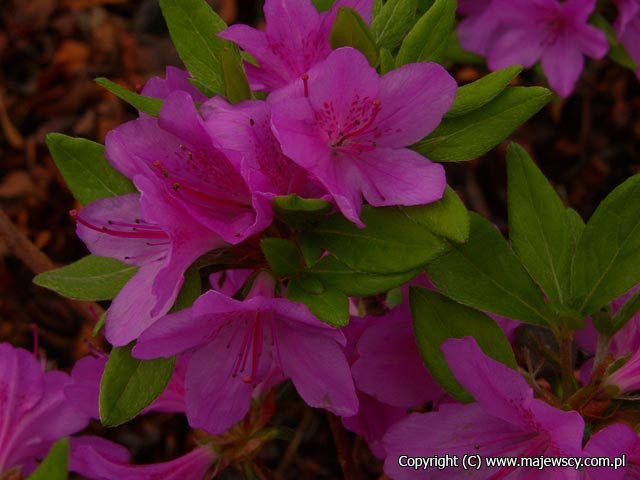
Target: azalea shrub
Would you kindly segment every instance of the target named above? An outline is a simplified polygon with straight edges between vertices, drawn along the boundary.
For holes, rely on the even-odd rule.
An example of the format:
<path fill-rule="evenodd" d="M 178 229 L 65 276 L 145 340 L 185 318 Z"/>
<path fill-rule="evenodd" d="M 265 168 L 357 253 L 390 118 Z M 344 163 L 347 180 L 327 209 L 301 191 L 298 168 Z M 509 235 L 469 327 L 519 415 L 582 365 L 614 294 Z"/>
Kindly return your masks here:
<path fill-rule="evenodd" d="M 231 466 L 250 478 L 268 478 L 256 462 L 263 447 L 282 434 L 269 424 L 277 407 L 276 392 L 288 381 L 309 408 L 324 409 L 337 424 L 363 438 L 390 478 L 536 478 L 541 470 L 504 465 L 421 467 L 406 460 L 451 457 L 608 458 L 612 465 L 547 466 L 545 478 L 640 478 L 637 393 L 640 388 L 640 176 L 633 176 L 611 191 L 588 220 L 566 205 L 525 149 L 512 142 L 507 150 L 508 238 L 478 213 L 470 212 L 447 180 L 443 163 L 473 160 L 492 150 L 549 102 L 572 94 L 586 60 L 607 56 L 636 71 L 640 55 L 640 1 L 598 2 L 594 0 L 386 0 L 265 0 L 265 30 L 242 25 L 226 26 L 204 0 L 159 0 L 170 33 L 187 71 L 168 66 L 165 78 L 153 77 L 136 93 L 101 77 L 97 82 L 139 111 L 137 118 L 110 131 L 104 145 L 55 133 L 46 138 L 55 163 L 81 208 L 71 211 L 77 234 L 92 254 L 64 267 L 37 275 L 35 283 L 75 300 L 111 302 L 93 330 L 112 345 L 78 361 L 71 372 L 47 371 L 32 353 L 0 343 L 0 478 L 63 479 L 69 471 L 89 479 L 206 479 Z M 198 445 L 184 456 L 163 463 L 134 465 L 125 447 L 82 430 L 93 420 L 114 428 L 152 411 L 185 415 Z M 461 87 L 448 71 L 458 62 L 484 62 L 491 73 Z M 518 74 L 539 64 L 541 86 L 523 86 Z"/>

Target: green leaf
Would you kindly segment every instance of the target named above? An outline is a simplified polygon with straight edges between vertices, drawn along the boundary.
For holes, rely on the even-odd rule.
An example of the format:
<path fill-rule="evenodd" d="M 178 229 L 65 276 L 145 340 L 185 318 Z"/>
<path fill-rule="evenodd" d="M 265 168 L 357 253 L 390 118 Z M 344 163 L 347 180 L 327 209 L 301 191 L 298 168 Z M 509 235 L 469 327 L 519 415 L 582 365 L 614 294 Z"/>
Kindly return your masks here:
<path fill-rule="evenodd" d="M 225 94 L 224 77 L 221 62 L 221 52 L 226 48 L 235 48 L 232 44 L 216 35 L 227 27 L 225 23 L 211 8 L 205 0 L 159 0 L 160 6 L 174 44 L 180 57 L 193 77 L 197 86 L 210 96 L 216 93 Z"/>
<path fill-rule="evenodd" d="M 287 289 L 287 298 L 299 302 L 304 303 L 315 316 L 320 320 L 328 324 L 338 327 L 343 327 L 347 325 L 349 321 L 349 302 L 346 294 L 334 290 L 324 289 L 320 292 L 308 287 L 302 280 L 294 279 L 289 282 Z"/>
<path fill-rule="evenodd" d="M 124 423 L 132 419 L 148 406 L 164 391 L 170 380 L 175 366 L 175 358 L 163 358 L 151 360 L 140 360 L 132 357 L 131 352 L 133 347 L 133 343 L 127 346 L 112 348 L 100 385 L 100 418 L 103 425 L 113 427 Z"/>
<path fill-rule="evenodd" d="M 26 480 L 66 480 L 68 477 L 69 440 L 65 437 L 54 443 L 46 457 L 37 468 Z"/>
<path fill-rule="evenodd" d="M 418 0 L 388 0 L 384 5 L 378 15 L 373 19 L 371 27 L 373 33 L 379 46 L 383 47 L 389 51 L 393 51 L 399 46 L 413 24 L 413 21 L 416 16 L 416 12 Z"/>
<path fill-rule="evenodd" d="M 321 12 L 330 10 L 330 9 L 333 5 L 335 2 L 335 0 L 312 0 L 317 10 Z"/>
<path fill-rule="evenodd" d="M 381 294 L 404 284 L 418 275 L 423 269 L 417 269 L 412 271 L 389 275 L 374 274 L 355 270 L 348 267 L 348 266 L 331 255 L 324 257 L 313 265 L 310 269 L 306 271 L 306 275 L 311 278 L 317 279 L 322 285 L 326 285 L 326 288 L 342 292 L 349 296 L 367 296 Z"/>
<path fill-rule="evenodd" d="M 113 299 L 136 272 L 138 267 L 125 264 L 115 259 L 88 255 L 80 260 L 60 268 L 39 274 L 34 279 L 35 284 L 54 291 L 66 297 L 79 300 L 94 301 Z"/>
<path fill-rule="evenodd" d="M 393 55 L 390 51 L 385 48 L 381 48 L 380 53 L 380 73 L 384 75 L 389 72 L 395 68 L 395 59 Z"/>
<path fill-rule="evenodd" d="M 235 104 L 245 100 L 251 99 L 251 90 L 245 72 L 240 54 L 236 47 L 223 48 L 220 53 L 221 57 L 221 65 L 225 88 L 225 97 L 230 103 Z"/>
<path fill-rule="evenodd" d="M 530 118 L 542 108 L 551 99 L 551 91 L 541 87 L 508 87 L 493 100 L 481 108 L 462 116 L 444 120 L 432 134 L 412 147 L 412 148 L 431 160 L 443 162 L 472 160 L 480 156 L 492 149 L 516 130 L 519 126 Z"/>
<path fill-rule="evenodd" d="M 95 82 L 109 91 L 138 110 L 154 117 L 158 117 L 163 104 L 163 100 L 138 94 L 127 89 L 108 79 L 103 77 L 95 78 Z"/>
<path fill-rule="evenodd" d="M 511 81 L 522 71 L 522 67 L 518 65 L 514 65 L 494 72 L 487 75 L 476 81 L 458 88 L 456 97 L 450 110 L 446 113 L 445 118 L 453 118 L 465 115 L 482 107 L 491 101 L 504 91 Z"/>
<path fill-rule="evenodd" d="M 191 307 L 193 304 L 202 293 L 202 287 L 199 269 L 195 264 L 186 271 L 184 277 L 185 279 L 183 284 L 171 310 L 173 312 L 179 311 Z"/>
<path fill-rule="evenodd" d="M 99 335 L 102 331 L 103 330 L 106 323 L 106 312 L 102 312 L 97 323 L 95 325 L 92 331 L 92 336 L 95 337 Z"/>
<path fill-rule="evenodd" d="M 538 283 L 550 299 L 564 305 L 569 303 L 569 282 L 567 265 L 570 264 L 570 250 L 571 242 L 566 210 L 561 199 L 525 150 L 517 144 L 510 144 L 507 154 L 509 231 L 512 247 L 529 273 Z"/>
<path fill-rule="evenodd" d="M 607 335 L 612 336 L 625 326 L 640 310 L 640 290 L 631 297 L 617 313 L 613 319 L 611 328 Z"/>
<path fill-rule="evenodd" d="M 84 139 L 71 137 L 56 133 L 51 133 L 46 136 L 46 142 L 55 163 L 60 171 L 73 195 L 81 204 L 85 205 L 101 198 L 123 195 L 136 191 L 130 180 L 111 167 L 105 157 L 103 145 Z"/>
<path fill-rule="evenodd" d="M 446 52 L 450 36 L 453 30 L 457 5 L 457 0 L 436 0 L 429 10 L 424 14 L 407 35 L 402 43 L 396 59 L 396 65 L 399 66 L 415 62 L 442 61 Z"/>
<path fill-rule="evenodd" d="M 599 206 L 589 221 L 577 247 L 572 266 L 571 286 L 576 308 L 586 316 L 596 311 L 640 282 L 640 201 L 640 175 L 635 175 L 611 192 Z"/>
<path fill-rule="evenodd" d="M 440 201 L 425 205 L 412 207 L 401 207 L 407 216 L 419 224 L 427 228 L 433 233 L 437 235 L 454 241 L 460 243 L 466 242 L 469 236 L 470 224 L 470 220 L 469 213 L 463 203 L 454 190 L 447 186 L 443 197 Z"/>
<path fill-rule="evenodd" d="M 464 244 L 451 244 L 450 251 L 429 264 L 427 268 L 428 275 L 442 293 L 458 302 L 476 309 L 494 313 L 533 324 L 546 325 L 546 307 L 543 296 L 501 234 L 490 222 L 476 214 L 471 213 L 471 232 L 468 242 Z"/>
<path fill-rule="evenodd" d="M 474 337 L 485 354 L 513 369 L 517 369 L 516 361 L 510 345 L 504 333 L 494 320 L 482 313 L 459 304 L 439 294 L 423 288 L 411 287 L 410 292 L 410 299 L 413 317 L 414 328 L 419 349 L 425 364 L 440 385 L 459 400 L 465 402 L 474 400 L 455 379 L 441 350 L 442 343 L 449 338 L 461 338 L 467 336 Z"/>
<path fill-rule="evenodd" d="M 355 48 L 365 55 L 372 66 L 376 66 L 378 59 L 378 49 L 374 39 L 367 25 L 357 12 L 351 8 L 345 7 L 340 7 L 330 35 L 330 42 L 333 49 L 346 46 Z"/>
<path fill-rule="evenodd" d="M 330 203 L 319 199 L 305 199 L 293 194 L 285 196 L 277 196 L 272 199 L 272 205 L 276 217 L 288 225 L 297 228 L 303 228 L 320 219 L 333 208 Z"/>
<path fill-rule="evenodd" d="M 323 219 L 313 231 L 317 242 L 350 267 L 358 271 L 385 274 L 390 274 L 410 271 L 422 266 L 445 251 L 447 247 L 445 242 L 414 221 L 400 209 L 395 207 L 383 208 L 372 208 L 366 205 L 362 210 L 361 218 L 366 227 L 361 229 L 339 214 Z"/>
<path fill-rule="evenodd" d="M 301 262 L 300 253 L 295 243 L 282 238 L 265 238 L 260 241 L 261 248 L 272 270 L 276 275 L 284 277 L 294 275 L 300 271 L 302 267 Z"/>

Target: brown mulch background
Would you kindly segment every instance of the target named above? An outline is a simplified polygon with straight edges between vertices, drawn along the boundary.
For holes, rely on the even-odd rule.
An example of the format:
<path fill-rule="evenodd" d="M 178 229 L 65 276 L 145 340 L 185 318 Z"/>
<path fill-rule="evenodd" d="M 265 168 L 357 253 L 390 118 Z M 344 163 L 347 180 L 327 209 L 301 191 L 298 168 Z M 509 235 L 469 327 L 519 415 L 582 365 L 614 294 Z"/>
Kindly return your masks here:
<path fill-rule="evenodd" d="M 166 64 L 181 65 L 167 34 L 156 0 L 0 0 L 0 205 L 22 232 L 60 266 L 88 253 L 74 233 L 74 225 L 67 212 L 76 206 L 43 143 L 47 132 L 60 132 L 102 142 L 108 130 L 135 117 L 135 111 L 94 83 L 92 79 L 102 75 L 135 90 L 151 76 L 163 73 Z M 550 104 L 513 136 L 530 151 L 566 201 L 586 218 L 613 187 L 640 170 L 640 85 L 632 73 L 606 60 L 589 63 L 576 92 L 565 104 Z M 10 253 L 7 245 L 0 240 L 0 340 L 32 350 L 33 344 L 32 325 L 37 325 L 41 348 L 53 367 L 69 369 L 76 359 L 88 354 L 87 339 L 100 348 L 100 340 L 91 338 L 91 325 L 56 295 L 31 283 L 34 274 Z M 273 423 L 298 430 L 302 442 L 294 455 L 284 455 L 289 442 L 273 441 L 264 450 L 261 458 L 269 469 L 279 472 L 274 478 L 341 478 L 341 474 L 326 417 L 318 411 L 309 414 L 291 387 L 279 390 L 278 413 Z M 504 158 L 506 142 L 483 158 L 465 164 L 447 165 L 450 181 L 470 207 L 486 216 L 503 228 L 506 223 L 505 193 L 506 181 Z M 183 418 L 170 415 L 151 414 L 105 434 L 130 448 L 139 462 L 162 461 L 182 454 L 190 445 L 189 430 Z M 258 0 L 220 0 L 212 3 L 227 22 L 261 23 Z M 355 447 L 364 478 L 379 478 L 380 468 L 359 440 Z M 473 66 L 459 66 L 452 70 L 462 84 L 486 73 Z M 526 73 L 519 81 L 533 84 L 538 81 L 533 73 Z M 232 471 L 220 478 L 241 478 Z M 105 432 L 100 426 L 92 424 L 93 432 Z"/>

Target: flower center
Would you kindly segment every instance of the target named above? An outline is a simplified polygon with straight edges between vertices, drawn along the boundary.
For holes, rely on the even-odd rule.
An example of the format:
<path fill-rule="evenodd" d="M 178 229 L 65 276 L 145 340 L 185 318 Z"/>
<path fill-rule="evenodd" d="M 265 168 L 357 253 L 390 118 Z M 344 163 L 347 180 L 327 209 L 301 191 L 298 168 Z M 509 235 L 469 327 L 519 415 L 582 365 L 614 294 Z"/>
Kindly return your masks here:
<path fill-rule="evenodd" d="M 239 354 L 233 369 L 232 377 L 236 377 L 242 374 L 242 382 L 249 384 L 253 384 L 256 380 L 258 374 L 259 360 L 262 355 L 264 335 L 263 332 L 263 321 L 262 312 L 258 311 L 252 325 L 247 330 L 243 339 Z M 251 369 L 246 373 L 248 368 Z"/>

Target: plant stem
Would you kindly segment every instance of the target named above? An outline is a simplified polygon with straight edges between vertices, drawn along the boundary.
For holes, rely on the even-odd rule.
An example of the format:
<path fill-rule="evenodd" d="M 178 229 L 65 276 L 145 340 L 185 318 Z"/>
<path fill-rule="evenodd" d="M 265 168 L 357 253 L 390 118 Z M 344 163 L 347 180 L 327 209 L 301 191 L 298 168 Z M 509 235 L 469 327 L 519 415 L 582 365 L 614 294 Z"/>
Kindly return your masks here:
<path fill-rule="evenodd" d="M 336 416 L 329 412 L 326 412 L 326 416 L 333 436 L 338 456 L 339 463 L 343 472 L 344 480 L 359 480 L 360 477 L 355 467 L 353 459 L 351 446 L 344 429 L 340 421 Z"/>
<path fill-rule="evenodd" d="M 563 329 L 558 336 L 558 340 L 560 352 L 561 373 L 562 397 L 563 402 L 573 395 L 574 391 L 575 383 L 573 371 L 573 335 L 569 330 Z"/>

